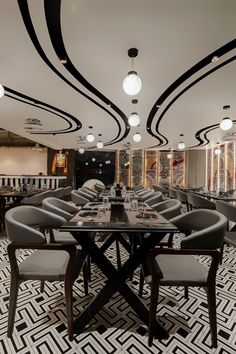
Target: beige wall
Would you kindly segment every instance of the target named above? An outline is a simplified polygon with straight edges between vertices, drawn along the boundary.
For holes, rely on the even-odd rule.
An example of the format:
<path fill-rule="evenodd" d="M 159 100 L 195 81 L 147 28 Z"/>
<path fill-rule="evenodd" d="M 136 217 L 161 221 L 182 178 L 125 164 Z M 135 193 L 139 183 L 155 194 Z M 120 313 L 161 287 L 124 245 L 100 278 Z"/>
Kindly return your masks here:
<path fill-rule="evenodd" d="M 187 167 L 186 171 L 187 171 L 186 185 L 190 186 L 195 187 L 205 186 L 206 170 L 206 151 L 204 150 L 188 150 L 187 155 Z"/>
<path fill-rule="evenodd" d="M 38 175 L 39 172 L 42 172 L 43 174 L 47 174 L 47 150 L 39 151 L 35 151 L 31 149 L 27 148 L 6 147 L 4 148 L 0 148 L 0 174 L 13 175 L 20 175 L 24 174 L 29 175 Z"/>

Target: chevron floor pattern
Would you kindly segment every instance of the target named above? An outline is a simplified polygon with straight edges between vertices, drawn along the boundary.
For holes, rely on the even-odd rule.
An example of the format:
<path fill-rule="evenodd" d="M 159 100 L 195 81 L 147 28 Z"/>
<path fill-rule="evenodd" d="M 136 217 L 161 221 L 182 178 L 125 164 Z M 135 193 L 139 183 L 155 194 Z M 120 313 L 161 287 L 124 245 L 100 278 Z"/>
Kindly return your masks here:
<path fill-rule="evenodd" d="M 211 349 L 206 301 L 206 293 L 201 289 L 190 289 L 189 301 L 183 298 L 183 288 L 162 288 L 160 295 L 160 303 L 158 307 L 158 319 L 170 334 L 169 339 L 161 341 L 155 340 L 151 349 L 147 345 L 147 329 L 139 320 L 134 313 L 118 294 L 114 295 L 106 306 L 91 322 L 88 328 L 81 335 L 76 335 L 74 340 L 70 342 L 67 336 L 63 284 L 59 282 L 47 283 L 43 293 L 39 293 L 39 282 L 23 282 L 20 287 L 13 339 L 6 338 L 10 275 L 8 259 L 6 249 L 8 241 L 2 238 L 0 244 L 0 354 L 12 354 L 16 353 L 25 354 L 59 354 L 64 353 L 73 354 L 77 353 L 82 354 L 120 354 L 127 353 L 134 354 L 159 353 L 174 354 L 236 354 L 236 249 L 226 247 L 223 263 L 219 268 L 217 280 L 218 341 L 218 349 Z M 82 278 L 77 279 L 74 288 L 74 315 L 80 313 L 87 304 L 97 293 L 105 280 L 103 275 L 97 267 L 92 264 L 92 279 L 89 296 L 84 295 Z M 138 270 L 130 284 L 136 292 L 138 288 Z M 143 302 L 149 306 L 149 288 L 145 285 Z M 108 253 L 110 259 L 115 261 L 115 250 L 111 247 Z M 17 255 L 19 259 L 24 258 L 28 253 L 22 252 Z M 207 263 L 207 259 L 201 259 L 202 263 Z M 122 251 L 124 259 L 127 255 Z"/>

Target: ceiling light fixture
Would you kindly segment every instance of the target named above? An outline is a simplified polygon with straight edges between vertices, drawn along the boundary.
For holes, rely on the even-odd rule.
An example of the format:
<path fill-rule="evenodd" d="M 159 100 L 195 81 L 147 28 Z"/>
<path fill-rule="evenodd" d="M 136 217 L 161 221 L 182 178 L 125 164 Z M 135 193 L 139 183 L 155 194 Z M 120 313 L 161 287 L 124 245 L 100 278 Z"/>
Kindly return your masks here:
<path fill-rule="evenodd" d="M 133 140 L 133 141 L 137 143 L 141 141 L 141 137 L 140 133 L 136 133 L 135 135 L 134 133 Z"/>
<path fill-rule="evenodd" d="M 226 131 L 232 128 L 233 124 L 232 120 L 229 117 L 225 116 L 227 117 L 223 118 L 220 124 L 220 128 L 225 131 Z M 226 105 L 222 107 L 224 108 L 223 109 L 227 111 L 229 108 L 230 110 L 230 105 Z M 227 113 L 226 114 L 227 116 Z"/>
<path fill-rule="evenodd" d="M 131 59 L 132 57 L 132 70 L 128 72 L 128 74 L 124 80 L 123 83 L 123 89 L 125 93 L 131 96 L 133 96 L 137 94 L 141 91 L 142 87 L 142 82 L 138 75 L 136 71 L 133 70 L 133 58 L 137 57 L 138 53 L 138 49 L 134 48 L 130 48 L 128 51 L 128 55 Z"/>
<path fill-rule="evenodd" d="M 219 146 L 219 142 L 218 141 L 217 146 L 214 152 L 215 152 L 216 155 L 220 155 L 221 154 L 221 150 Z"/>
<path fill-rule="evenodd" d="M 219 59 L 220 58 L 216 55 L 214 55 L 211 60 L 213 63 L 217 62 Z"/>
<path fill-rule="evenodd" d="M 82 154 L 85 152 L 85 149 L 81 147 L 80 149 L 79 147 L 79 153 Z"/>
<path fill-rule="evenodd" d="M 180 150 L 184 150 L 185 148 L 185 143 L 182 141 L 181 140 L 178 144 L 178 149 Z M 180 134 L 180 137 L 183 137 L 184 135 L 185 134 Z"/>
<path fill-rule="evenodd" d="M 139 125 L 140 123 L 140 118 L 137 113 L 138 112 L 132 112 L 128 119 L 128 122 L 131 127 L 135 127 Z M 139 103 L 138 102 L 138 100 L 137 99 L 133 99 L 132 102 L 132 103 L 135 107 L 135 104 Z"/>
<path fill-rule="evenodd" d="M 3 85 L 0 84 L 0 98 L 4 96 L 5 92 Z"/>
<path fill-rule="evenodd" d="M 62 64 L 66 64 L 67 62 L 67 58 L 61 58 L 60 61 Z"/>
<path fill-rule="evenodd" d="M 167 158 L 170 159 L 172 159 L 173 155 L 170 147 L 169 151 L 170 150 L 168 154 L 167 153 Z"/>
<path fill-rule="evenodd" d="M 97 144 L 97 148 L 103 148 L 104 145 L 103 142 L 99 141 Z"/>
<path fill-rule="evenodd" d="M 89 133 L 86 138 L 88 142 L 93 142 L 95 139 L 94 135 L 91 133 Z"/>

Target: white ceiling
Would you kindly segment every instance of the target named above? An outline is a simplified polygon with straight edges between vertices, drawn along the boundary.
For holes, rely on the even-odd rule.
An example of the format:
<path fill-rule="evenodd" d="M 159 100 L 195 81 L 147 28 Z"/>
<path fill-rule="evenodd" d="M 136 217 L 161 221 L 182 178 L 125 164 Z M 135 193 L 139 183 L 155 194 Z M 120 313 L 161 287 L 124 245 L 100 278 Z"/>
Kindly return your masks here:
<path fill-rule="evenodd" d="M 74 77 L 60 61 L 51 41 L 45 16 L 44 1 L 26 0 L 0 0 L 0 25 L 1 41 L 0 64 L 0 82 L 5 88 L 6 94 L 0 101 L 0 127 L 21 135 L 53 148 L 77 148 L 82 145 L 77 142 L 79 136 L 85 137 L 90 130 L 95 134 L 95 142 L 102 140 L 111 149 L 123 147 L 125 143 L 130 142 L 133 149 L 153 147 L 159 144 L 159 140 L 148 133 L 146 125 L 150 113 L 157 100 L 173 82 L 204 58 L 235 39 L 236 27 L 236 0 L 230 0 L 90 0 L 61 0 L 61 16 L 58 19 L 56 8 L 60 4 L 59 0 L 49 0 L 45 2 L 55 9 L 49 22 L 60 20 L 62 37 L 67 54 L 76 71 Z M 153 117 L 150 125 L 152 133 L 158 136 L 155 128 L 161 114 L 174 97 L 199 77 L 222 64 L 222 67 L 208 75 L 185 91 L 168 109 L 159 123 L 159 132 L 168 139 L 168 144 L 162 143 L 159 148 L 175 148 L 180 139 L 179 133 L 184 133 L 183 139 L 188 147 L 198 145 L 199 141 L 195 137 L 196 132 L 208 126 L 219 124 L 224 115 L 223 106 L 227 104 L 231 106 L 229 113 L 231 118 L 236 120 L 236 69 L 235 60 L 223 65 L 229 59 L 235 57 L 235 48 L 222 55 L 217 63 L 208 62 L 199 71 L 194 72 L 169 95 Z M 127 118 L 133 110 L 132 98 L 124 93 L 122 87 L 123 79 L 131 68 L 131 61 L 126 52 L 132 47 L 138 48 L 140 54 L 134 60 L 134 68 L 142 79 L 143 89 L 137 97 L 139 101 L 136 108 L 141 118 L 140 128 L 131 128 L 125 140 L 126 124 L 120 115 L 112 108 L 114 104 Z M 57 71 L 53 71 L 38 53 L 27 31 L 18 3 L 29 9 L 29 14 L 40 45 L 46 58 Z M 28 134 L 24 128 L 25 118 L 39 118 L 43 124 L 43 129 L 51 134 Z M 217 127 L 207 135 L 211 143 L 221 142 L 224 133 Z M 78 73 L 99 92 L 105 96 L 103 100 L 77 80 Z M 83 126 L 75 132 L 52 135 L 52 133 L 67 129 L 72 130 L 77 127 L 77 118 Z M 100 107 L 67 84 L 65 79 L 98 103 Z M 142 140 L 139 144 L 132 142 L 132 135 L 137 132 L 142 133 Z M 68 121 L 54 114 L 57 108 Z M 83 143 L 83 147 L 93 147 L 95 143 Z M 54 107 L 48 112 L 41 108 L 48 108 L 44 104 Z M 59 38 L 56 26 L 53 32 L 57 40 Z M 43 102 L 37 105 L 28 98 Z M 28 96 L 22 103 L 20 94 Z M 229 133 L 236 131 L 235 124 Z M 108 106 L 105 102 L 112 102 L 112 107 Z M 109 144 L 114 140 L 119 142 L 115 144 Z M 204 138 L 201 147 L 207 142 Z M 63 75 L 64 81 L 58 74 Z M 16 91 L 13 95 L 10 90 Z M 98 137 L 99 132 L 103 137 Z"/>

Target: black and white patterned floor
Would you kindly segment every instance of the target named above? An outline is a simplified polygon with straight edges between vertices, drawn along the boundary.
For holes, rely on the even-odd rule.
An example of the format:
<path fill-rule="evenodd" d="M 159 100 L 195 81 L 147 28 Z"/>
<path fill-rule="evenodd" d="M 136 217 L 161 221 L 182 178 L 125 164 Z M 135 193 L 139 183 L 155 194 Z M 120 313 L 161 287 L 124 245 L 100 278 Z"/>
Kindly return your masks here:
<path fill-rule="evenodd" d="M 63 291 L 63 282 L 46 283 L 44 293 L 39 292 L 39 281 L 21 283 L 18 299 L 18 303 L 14 331 L 12 339 L 6 338 L 10 276 L 8 258 L 6 252 L 7 240 L 1 238 L 0 243 L 0 316 L 0 353 L 9 354 L 17 353 L 26 354 L 36 353 L 47 354 L 75 353 L 98 354 L 113 353 L 118 354 L 125 353 L 136 354 L 157 353 L 180 354 L 201 354 L 205 353 L 232 354 L 236 353 L 236 249 L 226 247 L 223 263 L 219 268 L 217 280 L 218 343 L 218 349 L 211 349 L 206 301 L 206 295 L 203 289 L 190 289 L 189 301 L 183 298 L 183 288 L 162 288 L 160 296 L 160 303 L 158 307 L 158 317 L 160 321 L 170 334 L 169 339 L 164 341 L 155 340 L 153 345 L 150 349 L 147 344 L 147 329 L 139 320 L 134 313 L 118 294 L 112 297 L 110 301 L 91 323 L 84 333 L 77 335 L 71 343 L 68 339 L 66 325 L 65 305 Z M 105 280 L 100 270 L 92 266 L 92 281 L 90 285 L 90 294 L 85 296 L 83 290 L 83 282 L 80 277 L 74 285 L 74 315 L 76 316 L 99 290 Z M 130 285 L 136 292 L 138 288 L 138 271 Z M 145 285 L 144 303 L 149 306 L 149 288 Z M 109 251 L 109 258 L 114 259 L 114 250 L 112 247 Z M 20 253 L 19 258 L 24 257 L 26 253 Z"/>

